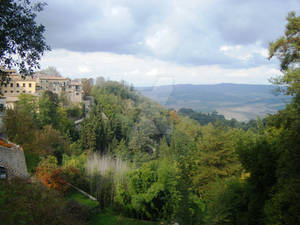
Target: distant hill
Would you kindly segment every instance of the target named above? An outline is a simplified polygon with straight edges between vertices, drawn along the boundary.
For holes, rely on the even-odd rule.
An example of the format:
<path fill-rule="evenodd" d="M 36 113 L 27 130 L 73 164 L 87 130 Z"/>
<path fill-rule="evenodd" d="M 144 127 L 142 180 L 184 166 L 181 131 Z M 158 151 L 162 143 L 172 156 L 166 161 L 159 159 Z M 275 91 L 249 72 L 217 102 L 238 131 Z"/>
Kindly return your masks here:
<path fill-rule="evenodd" d="M 206 112 L 211 112 L 216 111 L 220 114 L 223 114 L 228 119 L 234 118 L 241 121 L 245 121 L 251 119 L 255 119 L 259 116 L 263 117 L 267 114 L 275 113 L 280 109 L 284 108 L 285 104 L 289 102 L 290 98 L 286 96 L 275 94 L 276 87 L 272 85 L 261 85 L 239 84 L 231 84 L 223 83 L 225 84 L 205 85 L 190 85 L 192 84 L 148 87 L 136 88 L 143 95 L 157 101 L 164 106 L 168 108 L 180 109 L 181 108 L 190 108 L 197 111 Z"/>

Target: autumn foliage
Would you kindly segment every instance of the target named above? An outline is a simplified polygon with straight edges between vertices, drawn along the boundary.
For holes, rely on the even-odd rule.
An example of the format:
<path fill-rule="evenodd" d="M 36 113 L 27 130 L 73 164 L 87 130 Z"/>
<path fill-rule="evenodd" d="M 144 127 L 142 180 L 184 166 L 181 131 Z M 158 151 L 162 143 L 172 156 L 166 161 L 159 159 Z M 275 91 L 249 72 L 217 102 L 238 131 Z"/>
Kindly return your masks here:
<path fill-rule="evenodd" d="M 56 158 L 52 156 L 48 156 L 47 158 L 43 159 L 37 168 L 36 172 L 37 176 L 46 187 L 56 190 L 62 193 L 66 192 L 68 190 L 69 186 L 66 180 L 65 176 L 65 172 L 62 168 L 58 168 L 57 166 L 57 162 Z"/>

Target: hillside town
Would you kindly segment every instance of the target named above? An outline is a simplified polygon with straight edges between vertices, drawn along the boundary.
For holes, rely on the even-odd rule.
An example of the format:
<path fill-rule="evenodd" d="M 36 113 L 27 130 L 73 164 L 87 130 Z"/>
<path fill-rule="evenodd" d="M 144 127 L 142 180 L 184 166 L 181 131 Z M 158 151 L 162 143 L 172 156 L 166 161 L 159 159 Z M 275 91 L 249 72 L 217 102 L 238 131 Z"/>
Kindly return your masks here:
<path fill-rule="evenodd" d="M 60 97 L 63 93 L 67 97 L 70 102 L 74 104 L 79 104 L 83 102 L 83 93 L 82 84 L 81 80 L 76 79 L 74 80 L 60 76 L 56 75 L 57 76 L 47 75 L 38 72 L 31 76 L 23 77 L 14 70 L 6 70 L 7 74 L 7 78 L 1 86 L 1 98 L 0 103 L 2 106 L 2 108 L 14 108 L 14 106 L 17 101 L 20 94 L 30 94 L 35 96 L 39 96 L 45 91 L 50 91 L 59 95 Z"/>

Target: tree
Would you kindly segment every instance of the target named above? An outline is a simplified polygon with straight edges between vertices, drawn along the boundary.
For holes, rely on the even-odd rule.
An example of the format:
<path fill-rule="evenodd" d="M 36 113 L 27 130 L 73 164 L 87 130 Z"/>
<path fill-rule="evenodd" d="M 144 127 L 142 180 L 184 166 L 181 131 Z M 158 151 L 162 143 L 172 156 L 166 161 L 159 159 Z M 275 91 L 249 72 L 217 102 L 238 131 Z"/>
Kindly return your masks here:
<path fill-rule="evenodd" d="M 38 12 L 44 9 L 45 3 L 31 3 L 30 0 L 2 0 L 0 6 L 0 66 L 6 68 L 10 69 L 13 67 L 17 67 L 20 73 L 24 75 L 32 73 L 34 69 L 39 68 L 39 64 L 38 62 L 45 51 L 51 49 L 46 43 L 43 34 L 45 30 L 44 25 L 38 25 L 35 20 L 37 11 Z M 2 69 L 0 72 L 0 77 L 2 81 L 5 79 L 6 71 Z"/>
<path fill-rule="evenodd" d="M 269 60 L 275 56 L 279 59 L 280 63 L 280 69 L 283 73 L 283 75 L 272 79 L 273 83 L 281 85 L 286 85 L 287 89 L 283 91 L 289 95 L 295 95 L 300 96 L 300 70 L 299 66 L 300 60 L 300 37 L 299 39 L 300 33 L 300 17 L 296 17 L 296 13 L 291 11 L 288 15 L 287 20 L 288 22 L 286 26 L 285 34 L 274 42 L 271 42 L 269 46 Z"/>
<path fill-rule="evenodd" d="M 39 112 L 38 116 L 41 124 L 43 126 L 50 124 L 51 124 L 56 128 L 57 128 L 59 124 L 59 120 L 57 110 L 59 102 L 57 94 L 54 93 L 50 91 L 45 91 L 39 99 L 38 106 L 39 104 Z"/>
<path fill-rule="evenodd" d="M 91 94 L 92 89 L 93 85 L 93 80 L 92 78 L 86 79 L 87 78 L 83 79 L 82 80 L 82 89 L 83 87 L 84 96 L 90 96 Z"/>
<path fill-rule="evenodd" d="M 38 72 L 41 74 L 45 76 L 52 76 L 61 77 L 61 76 L 60 72 L 56 69 L 56 67 L 49 66 L 48 68 L 47 66 L 47 68 L 40 71 Z"/>

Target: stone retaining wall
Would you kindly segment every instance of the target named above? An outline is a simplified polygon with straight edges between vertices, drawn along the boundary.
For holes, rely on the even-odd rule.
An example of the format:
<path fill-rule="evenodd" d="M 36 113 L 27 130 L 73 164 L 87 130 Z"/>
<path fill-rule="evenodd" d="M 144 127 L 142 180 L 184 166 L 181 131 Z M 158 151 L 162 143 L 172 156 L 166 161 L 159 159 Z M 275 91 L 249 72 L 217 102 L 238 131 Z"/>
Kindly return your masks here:
<path fill-rule="evenodd" d="M 8 173 L 8 178 L 15 177 L 15 176 L 24 178 L 28 178 L 30 176 L 27 170 L 24 153 L 23 150 L 16 148 L 8 148 L 1 146 L 0 147 L 0 166 L 4 167 L 7 169 Z"/>

